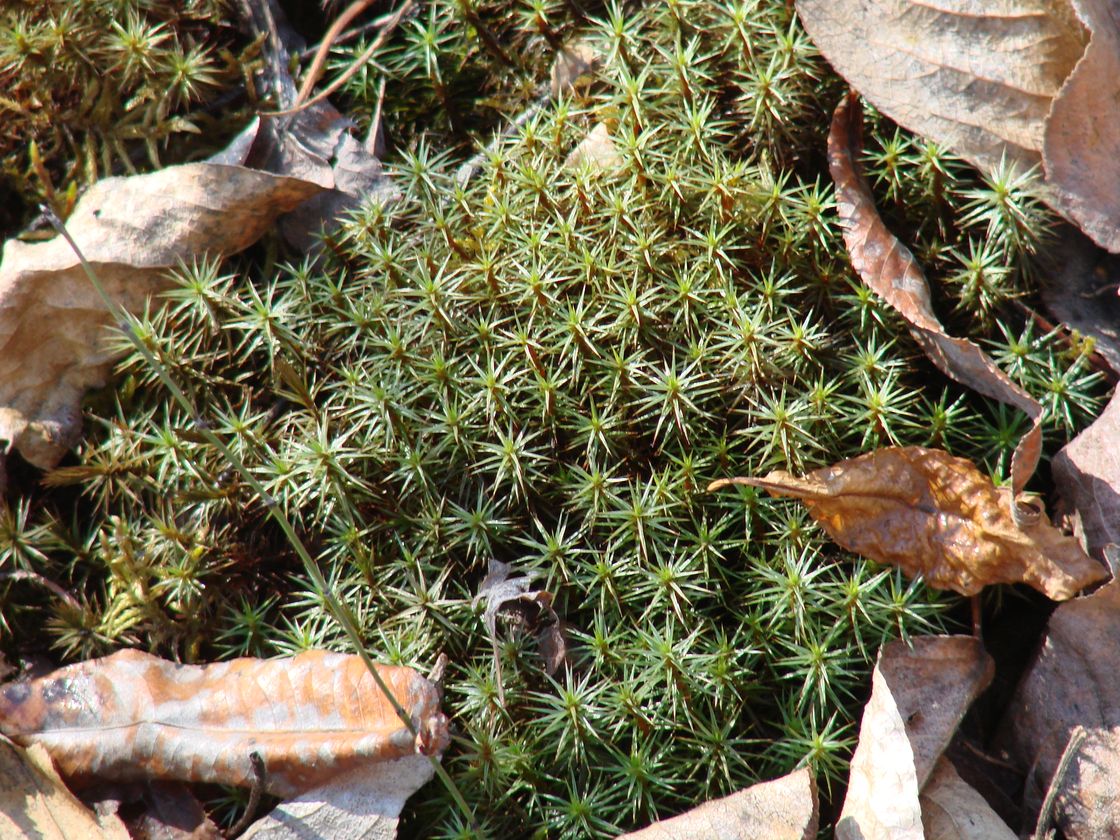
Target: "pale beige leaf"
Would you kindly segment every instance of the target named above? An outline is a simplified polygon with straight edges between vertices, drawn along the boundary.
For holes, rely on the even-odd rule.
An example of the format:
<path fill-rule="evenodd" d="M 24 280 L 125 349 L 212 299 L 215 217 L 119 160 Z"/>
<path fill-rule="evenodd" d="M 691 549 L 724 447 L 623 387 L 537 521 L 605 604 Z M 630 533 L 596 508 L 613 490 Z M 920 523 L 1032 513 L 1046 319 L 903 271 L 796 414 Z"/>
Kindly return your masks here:
<path fill-rule="evenodd" d="M 565 161 L 565 166 L 574 169 L 584 164 L 593 171 L 601 172 L 615 170 L 622 166 L 623 159 L 605 123 L 599 123 L 569 154 Z"/>
<path fill-rule="evenodd" d="M 1120 88 L 1120 5 L 1114 0 L 1074 0 L 1073 6 L 1091 34 L 1088 47 L 1054 100 L 1046 123 L 1043 156 L 1050 201 L 1098 244 L 1112 252 L 1120 252 Z"/>
<path fill-rule="evenodd" d="M 815 779 L 808 769 L 803 768 L 779 779 L 757 784 L 723 798 L 707 802 L 679 816 L 658 821 L 641 830 L 621 835 L 617 840 L 735 840 L 739 838 L 765 838 L 769 840 L 815 840 L 818 828 L 818 800 Z"/>
<path fill-rule="evenodd" d="M 356 768 L 282 803 L 266 816 L 252 824 L 240 840 L 393 840 L 397 835 L 398 817 L 405 801 L 435 775 L 431 763 L 425 756 L 416 755 Z"/>
<path fill-rule="evenodd" d="M 1109 729 L 1088 729 L 1085 740 L 1079 746 L 1066 774 L 1057 781 L 1058 791 L 1052 816 L 1053 824 L 1060 829 L 1063 840 L 1096 840 L 1120 837 L 1120 726 Z"/>
<path fill-rule="evenodd" d="M 937 141 L 983 169 L 994 167 L 1003 156 L 1031 165 L 1040 161 L 1044 124 L 1052 100 L 1084 51 L 1087 38 L 1066 0 L 946 0 L 934 4 L 912 0 L 796 0 L 797 11 L 814 44 L 844 78 L 883 113 L 906 128 Z"/>
<path fill-rule="evenodd" d="M 939 450 L 920 447 L 888 447 L 797 477 L 779 470 L 761 478 L 738 478 L 713 482 L 709 490 L 735 483 L 765 488 L 768 492 L 802 499 L 813 517 L 840 546 L 881 563 L 897 565 L 910 577 L 921 575 L 930 586 L 972 596 L 989 584 L 1025 582 L 1057 601 L 1068 599 L 1085 587 L 1108 578 L 1108 570 L 1085 554 L 1076 540 L 1059 532 L 1040 511 L 1034 524 L 1018 525 L 1011 515 L 1012 496 L 1008 488 L 998 488 L 970 462 Z"/>
<path fill-rule="evenodd" d="M 859 742 L 852 760 L 848 791 L 836 830 L 838 840 L 924 840 L 919 793 L 972 701 L 990 683 L 995 666 L 974 637 L 940 637 L 914 637 L 912 649 L 901 639 L 882 648 L 872 679 L 872 692 L 862 719 Z"/>
<path fill-rule="evenodd" d="M 155 778 L 249 786 L 254 778 L 250 757 L 254 751 L 264 759 L 268 792 L 287 797 L 306 790 L 349 768 L 413 755 L 441 753 L 448 743 L 447 721 L 440 711 L 436 687 L 410 668 L 378 666 L 379 672 L 410 717 L 417 736 L 405 727 L 359 657 L 312 650 L 291 658 L 270 660 L 240 659 L 203 666 L 178 665 L 138 651 L 122 651 L 108 657 L 63 668 L 39 679 L 5 685 L 0 691 L 0 731 L 22 744 L 41 743 L 50 753 L 64 775 L 79 782 L 93 778 L 122 780 Z"/>
<path fill-rule="evenodd" d="M 129 840 L 129 835 L 123 823 L 114 815 L 99 817 L 82 804 L 65 786 L 54 769 L 49 756 L 42 747 L 34 745 L 25 750 L 0 736 L 0 838 L 35 838 L 39 840 Z"/>
<path fill-rule="evenodd" d="M 1019 686 L 1005 714 L 1000 740 L 1025 776 L 1024 802 L 1037 812 L 1073 731 L 1080 725 L 1088 729 L 1111 730 L 1120 728 L 1120 682 L 1117 678 L 1117 664 L 1120 660 L 1120 581 L 1114 580 L 1091 595 L 1062 604 L 1051 615 L 1043 643 L 1035 661 Z"/>
<path fill-rule="evenodd" d="M 130 177 L 104 179 L 94 184 L 78 203 L 66 226 L 114 299 L 129 311 L 142 311 L 149 296 L 164 286 L 166 269 L 208 255 L 231 255 L 251 245 L 272 225 L 276 217 L 323 189 L 317 184 L 234 166 L 194 163 Z M 60 237 L 31 244 L 9 239 L 0 258 L 0 440 L 6 440 L 30 462 L 44 468 L 52 467 L 77 440 L 81 430 L 80 401 L 86 389 L 104 384 L 111 358 L 102 345 L 110 317 L 67 242 Z"/>
<path fill-rule="evenodd" d="M 556 55 L 550 73 L 550 92 L 554 99 L 565 93 L 586 88 L 592 79 L 594 71 L 602 62 L 602 58 L 593 45 L 585 41 L 576 41 L 564 46 Z"/>
<path fill-rule="evenodd" d="M 873 198 L 857 163 L 861 143 L 862 119 L 858 99 L 853 95 L 844 98 L 835 110 L 828 138 L 828 156 L 830 172 L 836 187 L 837 203 L 846 246 L 853 266 L 865 284 L 880 296 L 906 320 L 916 341 L 927 356 L 943 373 L 977 392 L 1023 411 L 1032 421 L 1032 426 L 1017 444 L 1012 460 L 1012 487 L 1016 493 L 1021 492 L 1036 468 L 1041 452 L 1042 405 L 1010 379 L 981 348 L 969 340 L 950 336 L 944 330 L 932 308 L 928 283 L 912 253 L 889 231 L 876 210 Z"/>
<path fill-rule="evenodd" d="M 919 797 L 926 840 L 1016 840 L 1017 836 L 974 788 L 962 780 L 949 760 L 943 757 L 938 762 Z"/>

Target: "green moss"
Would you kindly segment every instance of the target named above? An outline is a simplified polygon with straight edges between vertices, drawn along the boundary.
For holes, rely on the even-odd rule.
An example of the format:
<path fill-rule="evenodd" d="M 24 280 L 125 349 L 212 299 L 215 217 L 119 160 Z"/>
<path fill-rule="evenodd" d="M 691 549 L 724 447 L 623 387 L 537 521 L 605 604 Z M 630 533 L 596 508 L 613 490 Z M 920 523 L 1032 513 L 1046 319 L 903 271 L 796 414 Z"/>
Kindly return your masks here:
<path fill-rule="evenodd" d="M 486 830 L 511 836 L 605 836 L 808 762 L 821 772 L 826 795 L 843 776 L 871 663 L 883 640 L 939 629 L 952 601 L 836 549 L 798 505 L 751 491 L 706 494 L 709 479 L 781 468 L 802 471 L 891 443 L 941 445 L 1003 477 L 1023 419 L 941 381 L 921 357 L 900 321 L 850 275 L 822 154 L 828 115 L 841 87 L 817 59 L 786 3 L 713 5 L 677 2 L 643 10 L 610 7 L 587 23 L 563 6 L 432 3 L 386 50 L 391 173 L 404 194 L 399 203 L 361 210 L 334 239 L 335 263 L 233 277 L 208 264 L 184 269 L 165 309 L 147 319 L 142 335 L 306 536 L 379 657 L 426 667 L 441 650 L 451 655 L 446 701 L 457 736 L 444 762 Z M 191 659 L 347 646 L 261 502 L 196 433 L 137 354 L 122 362 L 116 409 L 95 417 L 79 464 L 52 473 L 53 485 L 79 484 L 92 514 L 76 525 L 20 506 L 9 512 L 7 565 L 31 568 L 80 592 L 82 609 L 54 607 L 47 634 L 65 657 L 94 655 L 128 643 Z M 1050 447 L 1085 423 L 1104 392 L 1081 354 L 1025 329 L 1005 300 L 1018 293 L 1049 219 L 1020 175 L 1006 172 L 979 182 L 947 154 L 878 122 L 870 128 L 869 167 L 892 222 L 928 261 L 967 330 L 988 343 L 1007 371 L 1047 401 Z M 540 574 L 573 638 L 574 668 L 549 679 L 531 638 L 510 632 L 502 643 L 503 702 L 474 594 L 491 557 Z M 495 118 L 480 98 L 525 104 L 556 38 L 579 26 L 605 60 L 590 94 L 549 104 L 500 145 L 466 188 L 454 178 L 468 132 Z M 413 798 L 408 829 L 424 836 L 472 836 L 444 790 L 434 784 Z M 564 165 L 570 150 L 600 121 L 610 126 L 624 165 L 604 170 Z M 3 609 L 15 639 L 41 623 L 42 602 L 19 607 L 10 588 Z M 377 94 L 373 76 L 350 87 L 356 103 Z M 983 271 L 958 275 L 976 248 L 984 249 Z"/>
<path fill-rule="evenodd" d="M 179 160 L 190 153 L 201 155 L 209 144 L 219 144 L 228 127 L 244 119 L 245 113 L 232 108 L 228 97 L 222 116 L 207 112 L 206 104 L 241 84 L 250 53 L 232 54 L 238 40 L 222 0 L 155 4 L 136 0 L 14 0 L 0 11 L 0 110 L 4 127 L 0 132 L 0 204 L 10 216 L 0 216 L 0 229 L 17 229 L 29 210 L 45 199 L 65 215 L 77 190 L 106 175 L 126 173 Z"/>

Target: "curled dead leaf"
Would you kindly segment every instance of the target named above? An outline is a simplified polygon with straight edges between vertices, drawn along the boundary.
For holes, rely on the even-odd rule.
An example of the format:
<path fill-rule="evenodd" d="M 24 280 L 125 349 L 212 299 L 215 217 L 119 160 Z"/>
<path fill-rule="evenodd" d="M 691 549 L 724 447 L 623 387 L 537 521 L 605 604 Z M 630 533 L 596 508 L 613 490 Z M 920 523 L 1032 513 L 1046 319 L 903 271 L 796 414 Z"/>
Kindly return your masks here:
<path fill-rule="evenodd" d="M 242 659 L 202 666 L 178 665 L 138 651 L 122 651 L 108 657 L 62 668 L 41 678 L 9 684 L 0 689 L 0 730 L 19 744 L 42 744 L 65 776 L 79 782 L 94 777 L 119 780 L 154 778 L 248 786 L 254 777 L 249 755 L 256 751 L 265 762 L 268 792 L 284 797 L 295 795 L 355 766 L 413 755 L 441 753 L 449 743 L 447 720 L 439 710 L 438 692 L 432 684 L 410 668 L 378 666 L 380 674 L 411 718 L 416 736 L 405 727 L 359 657 L 312 650 L 291 658 L 271 660 Z"/>
<path fill-rule="evenodd" d="M 910 577 L 921 575 L 929 586 L 971 596 L 993 583 L 1027 583 L 1055 600 L 1066 600 L 1087 586 L 1108 579 L 1108 571 L 1085 554 L 1076 540 L 1054 529 L 1043 512 L 1032 525 L 1019 526 L 1012 517 L 1013 496 L 1008 488 L 998 488 L 970 462 L 939 450 L 920 447 L 889 447 L 797 477 L 777 470 L 762 478 L 734 478 L 712 482 L 709 491 L 731 484 L 745 484 L 804 501 L 811 514 L 840 546 L 876 561 L 899 566 Z"/>
<path fill-rule="evenodd" d="M 995 666 L 977 638 L 960 636 L 914 637 L 912 647 L 901 639 L 883 647 L 872 677 L 872 693 L 863 713 L 859 742 L 852 760 L 848 791 L 836 830 L 837 840 L 925 840 L 919 794 L 969 706 L 991 681 Z"/>
<path fill-rule="evenodd" d="M 836 189 L 838 211 L 852 265 L 866 285 L 880 296 L 906 320 L 916 341 L 933 363 L 946 375 L 983 395 L 1022 410 L 1032 421 L 1032 426 L 1016 447 L 1012 462 L 1012 486 L 1016 494 L 1022 492 L 1038 464 L 1042 442 L 1041 430 L 1042 406 L 998 368 L 992 359 L 971 341 L 947 335 L 932 309 L 928 284 L 912 253 L 889 231 L 876 210 L 873 197 L 857 163 L 861 143 L 862 119 L 858 98 L 854 94 L 845 97 L 835 111 L 828 138 L 829 167 Z"/>
<path fill-rule="evenodd" d="M 1104 548 L 1111 543 L 1120 544 L 1120 453 L 1115 444 L 1120 438 L 1120 392 L 1116 393 L 1101 415 L 1053 458 L 1052 473 L 1058 491 L 1072 511 L 1075 521 L 1075 530 L 1082 534 L 1089 552 L 1096 556 L 1103 556 Z"/>

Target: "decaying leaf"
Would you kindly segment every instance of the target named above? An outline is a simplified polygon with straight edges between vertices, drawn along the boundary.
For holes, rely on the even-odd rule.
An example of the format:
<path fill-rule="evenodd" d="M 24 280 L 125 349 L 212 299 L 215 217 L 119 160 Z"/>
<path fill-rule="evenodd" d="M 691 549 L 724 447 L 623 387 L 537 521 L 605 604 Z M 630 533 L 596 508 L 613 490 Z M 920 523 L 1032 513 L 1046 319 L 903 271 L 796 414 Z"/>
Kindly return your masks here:
<path fill-rule="evenodd" d="M 1092 840 L 1120 837 L 1120 726 L 1109 729 L 1092 729 L 1087 731 L 1083 740 L 1078 743 L 1067 771 L 1052 782 L 1058 786 L 1051 819 L 1065 840 Z"/>
<path fill-rule="evenodd" d="M 1012 462 L 1012 486 L 1016 494 L 1020 493 L 1035 470 L 1041 453 L 1042 405 L 1007 377 L 979 347 L 969 340 L 948 336 L 933 311 L 927 282 L 913 255 L 886 227 L 876 210 L 871 192 L 857 164 L 861 142 L 862 116 L 857 96 L 849 94 L 836 109 L 828 137 L 828 155 L 830 171 L 836 187 L 837 205 L 845 241 L 853 267 L 867 285 L 905 318 L 915 339 L 927 356 L 945 375 L 986 396 L 1017 408 L 1029 416 L 1033 425 L 1016 447 Z"/>
<path fill-rule="evenodd" d="M 550 93 L 554 99 L 573 90 L 581 90 L 589 85 L 593 77 L 593 73 L 602 63 L 602 56 L 591 43 L 584 41 L 575 41 L 564 46 L 557 54 L 550 72 Z"/>
<path fill-rule="evenodd" d="M 1016 840 L 1017 836 L 974 788 L 962 780 L 949 760 L 942 756 L 919 796 L 925 840 Z"/>
<path fill-rule="evenodd" d="M 1091 35 L 1088 47 L 1052 103 L 1046 123 L 1043 154 L 1049 202 L 1075 223 L 1098 244 L 1112 252 L 1120 252 L 1120 109 L 1115 106 L 1120 100 L 1120 9 L 1114 0 L 1073 0 L 1072 5 Z"/>
<path fill-rule="evenodd" d="M 410 668 L 379 666 L 380 674 L 411 718 L 416 736 L 405 727 L 358 657 L 315 650 L 277 660 L 238 659 L 204 666 L 178 665 L 138 651 L 122 651 L 108 657 L 62 668 L 38 679 L 5 685 L 0 692 L 0 730 L 19 744 L 41 743 L 70 780 L 155 778 L 249 786 L 253 777 L 250 753 L 257 752 L 265 762 L 267 791 L 283 798 L 305 791 L 350 768 L 417 754 L 435 755 L 444 750 L 450 738 L 435 687 Z"/>
<path fill-rule="evenodd" d="M 1018 526 L 1011 515 L 1012 496 L 1008 488 L 998 488 L 969 461 L 939 450 L 920 447 L 888 447 L 797 477 L 778 469 L 763 478 L 734 478 L 712 482 L 709 491 L 731 484 L 745 484 L 804 501 L 813 517 L 841 547 L 880 562 L 900 566 L 909 577 L 921 575 L 929 586 L 971 596 L 992 583 L 1027 583 L 1055 600 L 1066 600 L 1085 587 L 1109 578 L 1107 570 L 1085 554 L 1076 540 L 1059 532 L 1040 511 L 1034 524 Z"/>
<path fill-rule="evenodd" d="M 546 663 L 546 673 L 554 675 L 567 660 L 567 642 L 560 620 L 552 606 L 553 595 L 546 591 L 534 591 L 530 589 L 537 576 L 533 573 L 510 577 L 512 565 L 492 558 L 489 562 L 488 573 L 480 585 L 473 604 L 486 600 L 483 621 L 492 644 L 499 697 L 503 696 L 503 692 L 497 623 L 498 613 L 504 613 L 518 620 L 524 630 L 536 632 L 540 652 Z"/>
<path fill-rule="evenodd" d="M 1066 0 L 994 0 L 982 3 L 954 1 L 933 4 L 907 0 L 867 3 L 860 0 L 796 0 L 797 11 L 814 44 L 844 78 L 890 119 L 947 147 L 981 168 L 992 168 L 1004 157 L 1029 165 L 1038 163 L 1043 144 L 1044 124 L 1052 100 L 1084 52 L 1087 38 Z"/>
<path fill-rule="evenodd" d="M 1089 552 L 1095 556 L 1103 556 L 1104 547 L 1111 543 L 1120 544 L 1120 449 L 1116 446 L 1120 439 L 1120 397 L 1116 393 L 1098 419 L 1053 457 L 1052 473 L 1057 489 L 1073 513 L 1076 530 L 1082 534 Z"/>
<path fill-rule="evenodd" d="M 380 162 L 350 132 L 351 123 L 327 102 L 321 102 L 289 118 L 282 119 L 263 117 L 253 120 L 225 150 L 212 158 L 212 162 L 239 165 L 319 184 L 323 190 L 279 218 L 279 228 L 286 241 L 301 252 L 314 251 L 319 245 L 319 234 L 336 223 L 347 212 L 365 203 L 384 203 L 398 196 L 399 192 L 383 170 Z"/>
<path fill-rule="evenodd" d="M 860 740 L 852 759 L 848 790 L 835 836 L 842 840 L 924 840 L 919 794 L 969 706 L 991 681 L 995 666 L 977 638 L 961 636 L 914 637 L 911 648 L 901 639 L 882 648 L 872 679 L 872 693 L 862 717 Z"/>
<path fill-rule="evenodd" d="M 282 803 L 250 827 L 240 840 L 392 840 L 396 838 L 399 813 L 409 796 L 432 778 L 434 771 L 430 762 L 423 756 L 414 755 L 354 769 Z"/>
<path fill-rule="evenodd" d="M 1026 776 L 1024 800 L 1027 807 L 1037 812 L 1072 733 L 1079 724 L 1091 732 L 1107 732 L 1120 729 L 1120 684 L 1115 663 L 1120 662 L 1120 581 L 1114 580 L 1091 595 L 1062 604 L 1051 615 L 1042 646 L 1035 661 L 1019 686 L 1006 712 L 999 740 L 1006 748 L 1012 760 Z"/>
<path fill-rule="evenodd" d="M 50 757 L 42 747 L 33 745 L 25 750 L 0 736 L 0 838 L 36 838 L 40 840 L 129 840 L 129 834 L 124 825 L 116 816 L 99 817 L 74 797 L 62 782 L 52 765 Z"/>
<path fill-rule="evenodd" d="M 1054 243 L 1047 248 L 1046 257 L 1047 269 L 1039 274 L 1042 301 L 1048 312 L 1071 329 L 1094 339 L 1096 354 L 1103 357 L 1114 374 L 1120 374 L 1120 294 L 1120 256 L 1105 252 L 1072 226 L 1062 225 Z"/>
<path fill-rule="evenodd" d="M 616 170 L 622 166 L 623 159 L 606 124 L 599 122 L 569 154 L 565 161 L 565 166 L 571 169 L 584 165 L 597 172 L 606 172 Z"/>
<path fill-rule="evenodd" d="M 804 768 L 778 779 L 757 784 L 728 796 L 705 803 L 679 816 L 655 822 L 644 829 L 622 835 L 617 840 L 733 840 L 737 838 L 765 838 L 769 840 L 813 840 L 817 837 L 819 815 L 816 782 L 810 770 Z"/>
<path fill-rule="evenodd" d="M 126 814 L 123 818 L 133 840 L 224 840 L 225 836 L 217 826 L 206 814 L 201 804 L 184 782 L 151 781 L 144 784 L 140 811 L 134 815 Z"/>
<path fill-rule="evenodd" d="M 233 166 L 197 162 L 138 176 L 102 179 L 79 200 L 67 228 L 95 269 L 111 297 L 131 312 L 143 309 L 148 297 L 163 286 L 165 270 L 205 255 L 228 255 L 252 245 L 282 214 L 323 189 L 319 184 Z M 51 468 L 77 440 L 81 429 L 79 401 L 87 388 L 104 384 L 111 358 L 101 346 L 109 315 L 66 241 L 58 237 L 41 243 L 6 242 L 0 264 L 0 438 L 35 466 Z"/>

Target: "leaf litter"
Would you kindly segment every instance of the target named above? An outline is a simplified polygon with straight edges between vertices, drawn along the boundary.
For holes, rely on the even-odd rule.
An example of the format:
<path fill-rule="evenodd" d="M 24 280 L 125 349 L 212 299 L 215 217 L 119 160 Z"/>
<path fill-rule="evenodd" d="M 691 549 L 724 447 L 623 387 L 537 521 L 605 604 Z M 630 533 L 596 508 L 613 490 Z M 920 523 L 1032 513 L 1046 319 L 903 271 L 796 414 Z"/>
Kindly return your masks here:
<path fill-rule="evenodd" d="M 281 660 L 241 659 L 201 666 L 176 664 L 132 649 L 70 666 L 35 679 L 7 684 L 0 691 L 0 731 L 21 745 L 42 744 L 65 776 L 78 784 L 96 779 L 128 780 L 150 778 L 251 786 L 255 776 L 250 757 L 255 752 L 264 760 L 268 792 L 283 797 L 297 795 L 357 766 L 415 755 L 437 756 L 448 746 L 449 735 L 437 688 L 410 668 L 379 666 L 379 672 L 408 714 L 416 734 L 407 729 L 359 657 L 313 650 Z"/>
<path fill-rule="evenodd" d="M 802 499 L 812 516 L 841 547 L 879 562 L 898 566 L 911 578 L 921 576 L 929 586 L 971 596 L 990 584 L 1025 582 L 1055 600 L 1067 600 L 1085 587 L 1109 578 L 1108 570 L 1085 554 L 1077 540 L 1058 531 L 1040 511 L 1034 523 L 1019 526 L 1012 515 L 1013 497 L 1009 488 L 998 488 L 969 461 L 940 450 L 921 447 L 888 447 L 808 473 L 801 479 L 779 469 L 762 478 L 743 477 L 713 481 L 709 491 L 737 483 L 762 488 L 773 494 Z"/>

